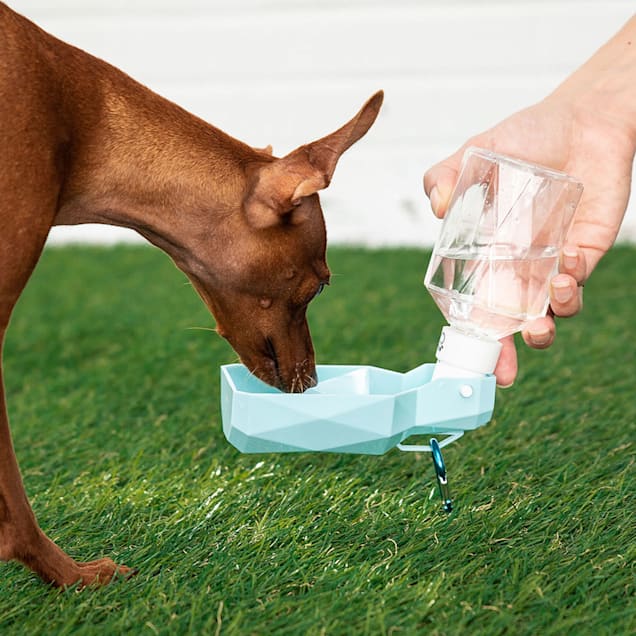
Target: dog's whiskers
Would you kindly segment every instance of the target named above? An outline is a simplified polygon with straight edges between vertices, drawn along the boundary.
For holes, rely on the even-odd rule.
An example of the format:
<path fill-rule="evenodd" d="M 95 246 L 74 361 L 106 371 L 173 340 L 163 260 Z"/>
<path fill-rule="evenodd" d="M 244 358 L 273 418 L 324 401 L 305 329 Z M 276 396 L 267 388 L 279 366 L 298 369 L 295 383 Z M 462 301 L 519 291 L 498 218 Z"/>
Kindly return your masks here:
<path fill-rule="evenodd" d="M 311 388 L 317 384 L 317 382 L 315 378 L 305 373 L 304 376 L 304 380 L 303 384 L 305 389 Z"/>

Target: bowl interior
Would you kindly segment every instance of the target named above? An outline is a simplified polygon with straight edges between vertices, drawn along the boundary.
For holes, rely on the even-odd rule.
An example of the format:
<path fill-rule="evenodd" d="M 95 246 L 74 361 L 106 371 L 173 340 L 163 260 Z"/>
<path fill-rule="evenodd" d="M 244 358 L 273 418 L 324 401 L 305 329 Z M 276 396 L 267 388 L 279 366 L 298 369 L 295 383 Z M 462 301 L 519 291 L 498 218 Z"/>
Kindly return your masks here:
<path fill-rule="evenodd" d="M 432 370 L 430 365 L 423 365 L 404 374 L 386 369 L 364 365 L 317 365 L 318 384 L 314 387 L 309 389 L 303 394 L 295 394 L 296 398 L 302 395 L 335 395 L 339 396 L 350 395 L 395 395 L 430 382 Z M 289 396 L 278 389 L 270 386 L 260 380 L 252 374 L 242 365 L 230 365 L 227 367 L 234 390 L 242 393 L 272 395 L 278 394 Z"/>

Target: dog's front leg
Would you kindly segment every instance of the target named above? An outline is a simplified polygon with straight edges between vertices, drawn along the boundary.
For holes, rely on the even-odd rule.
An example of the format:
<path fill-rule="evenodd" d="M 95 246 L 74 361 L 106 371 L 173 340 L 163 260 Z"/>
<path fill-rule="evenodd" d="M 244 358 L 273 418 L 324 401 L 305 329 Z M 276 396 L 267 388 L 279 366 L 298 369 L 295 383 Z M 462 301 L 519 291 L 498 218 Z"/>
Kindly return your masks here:
<path fill-rule="evenodd" d="M 10 434 L 2 380 L 2 374 L 0 369 L 0 561 L 18 560 L 35 572 L 45 581 L 57 586 L 66 586 L 78 583 L 82 586 L 108 583 L 117 572 L 125 576 L 132 575 L 132 569 L 116 565 L 112 560 L 107 558 L 87 563 L 80 563 L 73 560 L 42 532 L 33 513 L 25 492 L 15 455 Z M 3 334 L 0 329 L 0 349 Z"/>
<path fill-rule="evenodd" d="M 119 567 L 108 558 L 89 563 L 78 563 L 68 556 L 47 537 L 39 527 L 26 495 L 11 439 L 0 363 L 0 561 L 18 560 L 38 574 L 44 580 L 57 586 L 79 584 L 85 586 L 98 582 L 108 583 L 117 570 L 126 576 L 132 572 L 129 568 Z M 23 194 L 18 175 L 14 184 L 8 169 L 0 174 L 0 194 L 2 230 L 0 234 L 0 354 L 12 310 L 36 263 L 45 241 L 54 213 L 54 204 L 58 196 L 54 178 L 47 178 L 46 169 L 40 169 L 38 177 L 31 178 L 27 196 Z M 39 148 L 38 143 L 33 143 L 30 147 Z M 43 165 L 32 160 L 31 165 Z"/>

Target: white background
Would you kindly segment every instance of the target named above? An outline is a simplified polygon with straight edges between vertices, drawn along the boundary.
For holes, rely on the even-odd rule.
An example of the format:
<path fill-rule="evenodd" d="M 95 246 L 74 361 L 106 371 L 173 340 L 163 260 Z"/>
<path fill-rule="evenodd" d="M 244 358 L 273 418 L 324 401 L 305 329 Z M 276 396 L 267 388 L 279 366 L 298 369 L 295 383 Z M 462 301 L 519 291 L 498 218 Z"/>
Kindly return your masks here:
<path fill-rule="evenodd" d="M 377 245 L 392 244 L 429 245 L 439 229 L 422 191 L 421 178 L 425 169 L 453 151 L 469 137 L 546 95 L 622 26 L 636 8 L 633 1 L 536 0 L 525 2 L 498 0 L 392 0 L 132 0 L 13 0 L 9 5 L 55 35 L 114 64 L 149 87 L 238 138 L 257 147 L 271 143 L 279 156 L 340 126 L 379 88 L 385 89 L 385 103 L 379 119 L 366 137 L 342 157 L 330 188 L 321 195 L 331 242 Z M 82 226 L 74 228 L 54 228 L 49 241 L 112 241 L 137 237 L 125 230 L 100 226 Z M 636 239 L 636 202 L 632 200 L 620 239 Z"/>

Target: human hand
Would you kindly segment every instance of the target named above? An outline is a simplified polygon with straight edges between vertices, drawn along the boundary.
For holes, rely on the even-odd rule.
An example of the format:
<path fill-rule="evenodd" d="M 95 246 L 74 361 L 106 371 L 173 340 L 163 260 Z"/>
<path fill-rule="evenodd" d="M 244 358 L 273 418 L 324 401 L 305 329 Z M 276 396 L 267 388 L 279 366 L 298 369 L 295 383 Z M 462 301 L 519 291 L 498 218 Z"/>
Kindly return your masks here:
<path fill-rule="evenodd" d="M 614 242 L 627 206 L 631 184 L 632 165 L 636 143 L 636 121 L 618 116 L 613 108 L 603 108 L 593 92 L 584 92 L 585 84 L 577 74 L 542 102 L 515 114 L 489 130 L 468 140 L 456 153 L 431 168 L 424 176 L 424 186 L 434 212 L 439 218 L 444 216 L 458 173 L 464 150 L 469 146 L 476 146 L 550 167 L 571 174 L 584 183 L 584 192 L 560 258 L 559 273 L 551 280 L 550 307 L 548 315 L 531 323 L 522 333 L 524 341 L 531 347 L 542 349 L 552 345 L 556 332 L 554 316 L 565 317 L 578 313 L 582 307 L 582 286 L 602 256 Z M 510 386 L 517 375 L 517 359 L 513 336 L 502 339 L 503 347 L 495 372 L 499 386 Z"/>

